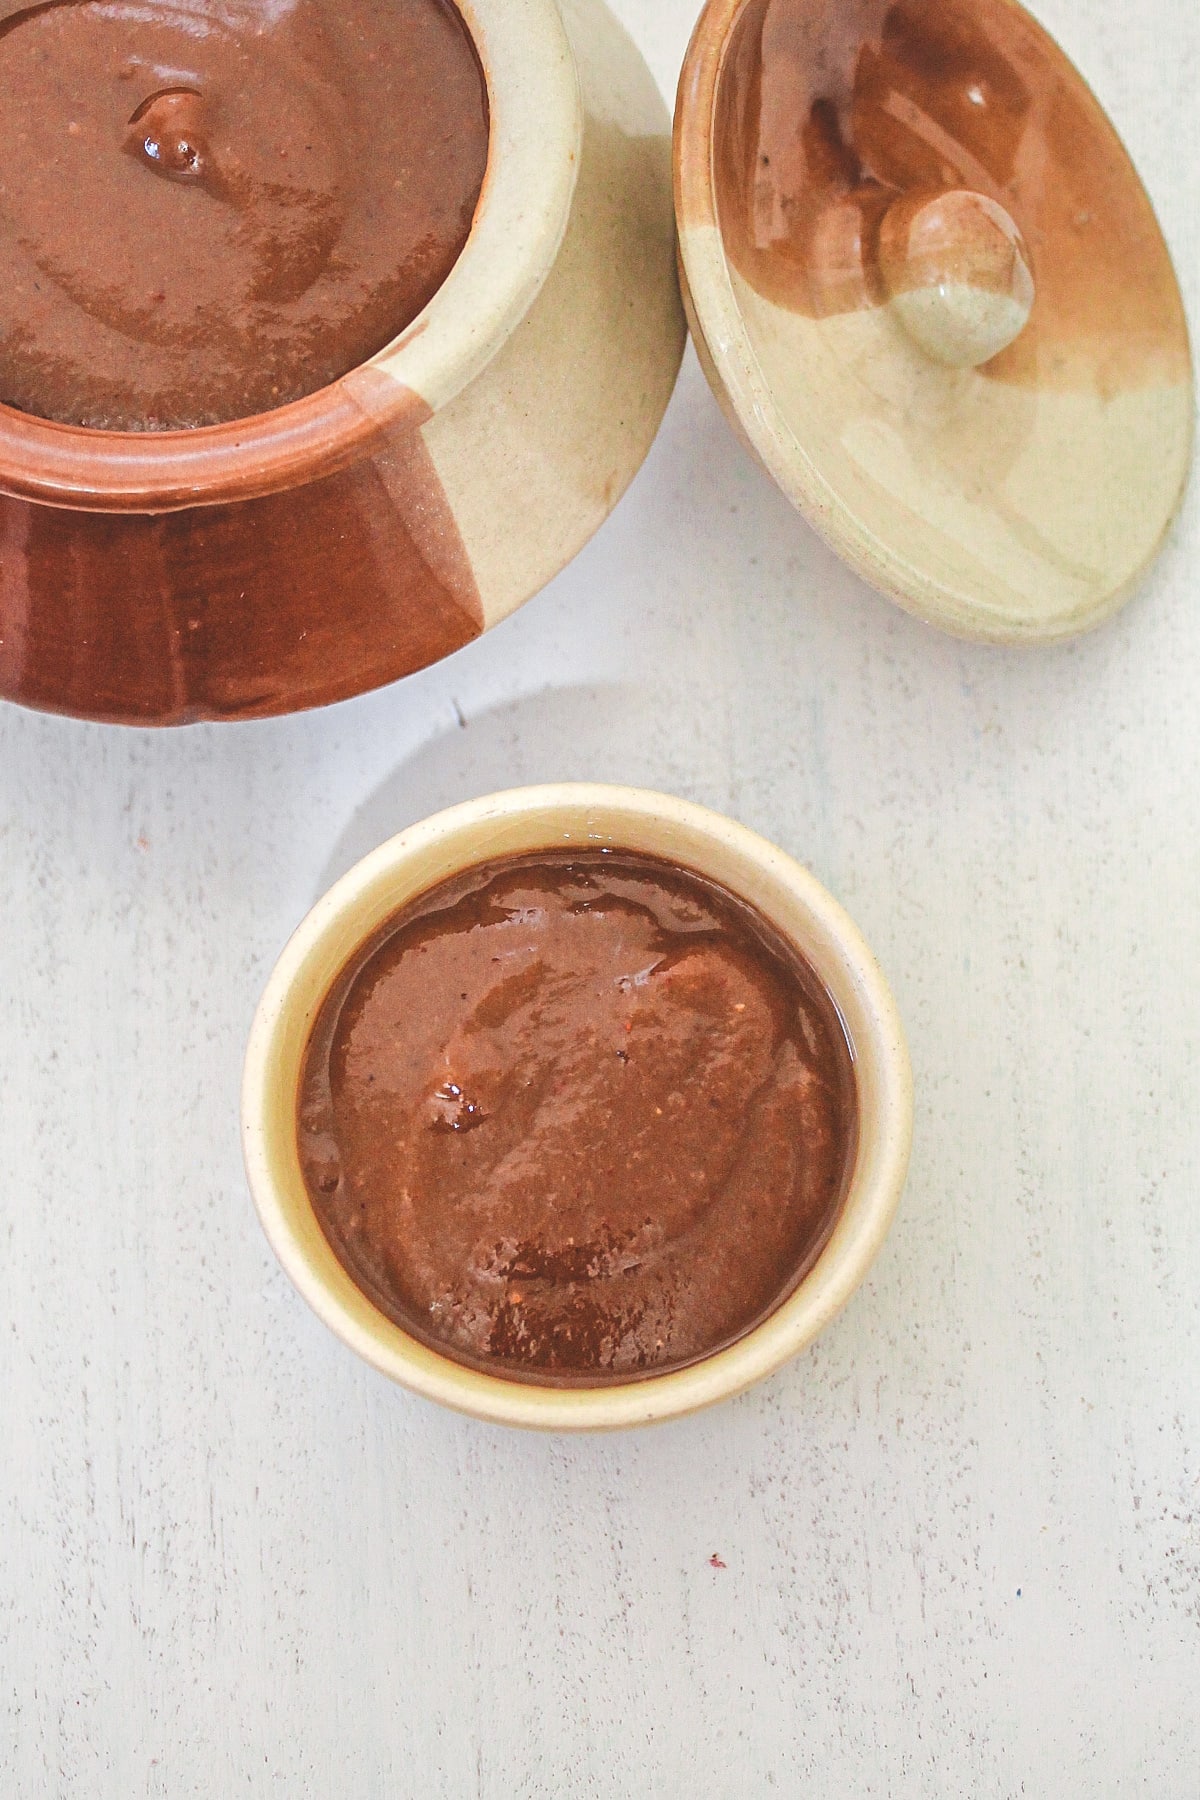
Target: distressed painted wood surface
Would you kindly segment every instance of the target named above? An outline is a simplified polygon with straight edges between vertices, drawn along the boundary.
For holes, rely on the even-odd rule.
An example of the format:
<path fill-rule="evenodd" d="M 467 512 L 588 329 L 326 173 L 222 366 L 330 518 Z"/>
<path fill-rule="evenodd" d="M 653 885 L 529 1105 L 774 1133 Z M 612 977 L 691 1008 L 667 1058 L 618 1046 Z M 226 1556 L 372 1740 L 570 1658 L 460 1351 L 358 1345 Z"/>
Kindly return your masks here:
<path fill-rule="evenodd" d="M 440 668 L 376 696 L 295 721 L 154 735 L 93 728 L 5 709 L 0 719 L 0 1789 L 5 1796 L 638 1796 L 1139 1796 L 1191 1800 L 1200 1792 L 1200 612 L 1196 497 L 1140 599 L 1097 636 L 1053 652 L 997 652 L 940 639 L 867 591 L 827 553 L 737 447 L 690 358 L 658 448 L 619 512 L 578 562 L 526 611 Z M 554 775 L 635 779 L 726 808 L 795 852 L 848 904 L 879 951 L 909 1025 L 919 1095 L 915 1163 L 899 1226 L 866 1289 L 813 1351 L 755 1394 L 649 1435 L 564 1443 L 485 1430 L 395 1392 L 341 1349 L 295 1297 L 263 1243 L 240 1174 L 235 1104 L 243 1039 L 263 979 L 289 930 L 334 875 L 396 827 L 466 794 Z M 1046 0 L 1040 11 L 1105 99 L 1148 181 L 1196 318 L 1200 193 L 1194 135 L 1200 25 L 1186 1 Z M 692 0 L 625 0 L 619 9 L 670 89 L 691 23 Z"/>

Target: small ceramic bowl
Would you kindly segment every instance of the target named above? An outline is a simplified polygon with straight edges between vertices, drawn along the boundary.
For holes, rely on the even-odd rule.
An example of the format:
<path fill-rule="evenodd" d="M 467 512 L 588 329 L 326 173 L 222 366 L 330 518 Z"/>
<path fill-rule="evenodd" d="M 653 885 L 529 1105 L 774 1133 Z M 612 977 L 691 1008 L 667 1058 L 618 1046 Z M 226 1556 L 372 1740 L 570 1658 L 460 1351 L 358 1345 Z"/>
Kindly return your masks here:
<path fill-rule="evenodd" d="M 545 586 L 602 523 L 645 458 L 673 388 L 686 338 L 676 274 L 668 112 L 642 57 L 600 0 L 457 0 L 487 79 L 491 126 L 487 174 L 469 238 L 457 263 L 419 318 L 367 363 L 310 397 L 251 418 L 188 431 L 110 433 L 44 421 L 0 404 L 0 696 L 43 709 L 131 725 L 255 717 L 319 706 L 395 680 L 459 648 Z"/>
<path fill-rule="evenodd" d="M 912 1114 L 911 1077 L 902 1026 L 883 976 L 852 920 L 806 870 L 762 838 L 719 814 L 665 795 L 618 787 L 570 784 L 517 790 L 468 802 L 411 827 L 356 865 L 313 909 L 287 946 L 267 986 L 253 1025 L 245 1063 L 242 1106 L 244 1155 L 251 1189 L 267 1236 L 286 1271 L 312 1308 L 349 1347 L 393 1380 L 428 1398 L 487 1421 L 552 1430 L 610 1429 L 667 1420 L 733 1396 L 769 1374 L 804 1348 L 852 1296 L 884 1241 L 903 1187 L 909 1155 Z M 618 848 L 652 855 L 700 872 L 752 905 L 811 962 L 836 1002 L 853 1048 L 859 1105 L 859 1144 L 843 1213 L 814 1267 L 769 1317 L 737 1342 L 682 1370 L 599 1388 L 552 1387 L 475 1372 L 421 1344 L 376 1309 L 343 1269 L 321 1231 L 302 1178 L 296 1139 L 297 1099 L 303 1056 L 314 1019 L 334 980 L 367 939 L 398 909 L 449 876 L 499 857 L 569 846 Z"/>
<path fill-rule="evenodd" d="M 1057 640 L 1099 623 L 1129 596 L 1157 552 L 1183 493 L 1191 453 L 1193 401 L 1190 347 L 1179 286 L 1148 196 L 1103 110 L 1063 52 L 1015 0 L 708 0 L 683 66 L 676 117 L 675 186 L 684 290 L 699 356 L 726 414 L 784 492 L 858 573 L 922 619 L 959 635 L 997 642 Z"/>

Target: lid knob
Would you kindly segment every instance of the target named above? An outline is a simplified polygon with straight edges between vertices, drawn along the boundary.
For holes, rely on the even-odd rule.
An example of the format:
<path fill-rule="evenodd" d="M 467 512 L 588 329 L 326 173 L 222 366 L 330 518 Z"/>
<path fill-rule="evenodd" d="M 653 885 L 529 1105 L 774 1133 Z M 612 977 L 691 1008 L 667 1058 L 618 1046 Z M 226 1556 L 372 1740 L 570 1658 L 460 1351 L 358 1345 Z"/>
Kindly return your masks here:
<path fill-rule="evenodd" d="M 879 264 L 892 307 L 908 334 L 938 363 L 959 369 L 982 365 L 1011 344 L 1025 327 L 1031 312 L 1035 293 L 1029 255 L 1018 228 L 1004 208 L 986 196 L 969 190 L 906 194 L 891 205 L 880 227 Z"/>

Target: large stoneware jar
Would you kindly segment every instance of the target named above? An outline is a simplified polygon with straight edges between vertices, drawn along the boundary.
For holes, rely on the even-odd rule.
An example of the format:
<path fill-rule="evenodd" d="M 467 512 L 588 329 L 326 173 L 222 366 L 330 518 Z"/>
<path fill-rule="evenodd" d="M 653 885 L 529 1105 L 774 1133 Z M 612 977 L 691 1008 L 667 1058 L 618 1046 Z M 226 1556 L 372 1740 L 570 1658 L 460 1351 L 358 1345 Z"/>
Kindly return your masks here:
<path fill-rule="evenodd" d="M 685 334 L 675 273 L 668 114 L 645 65 L 599 0 L 458 0 L 485 76 L 491 117 L 487 171 L 470 237 L 447 279 L 411 326 L 371 360 L 309 397 L 247 419 L 189 430 L 131 432 L 87 430 L 0 406 L 0 695 L 27 705 L 116 723 L 159 724 L 277 714 L 328 703 L 394 680 L 456 650 L 533 595 L 573 556 L 609 513 L 648 451 L 676 378 Z"/>

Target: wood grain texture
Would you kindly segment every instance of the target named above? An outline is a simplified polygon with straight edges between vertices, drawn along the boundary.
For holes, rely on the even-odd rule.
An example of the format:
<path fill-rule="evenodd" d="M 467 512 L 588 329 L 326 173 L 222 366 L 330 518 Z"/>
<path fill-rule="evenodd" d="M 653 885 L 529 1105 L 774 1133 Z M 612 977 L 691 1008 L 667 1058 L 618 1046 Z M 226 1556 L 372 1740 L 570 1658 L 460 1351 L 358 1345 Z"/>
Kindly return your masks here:
<path fill-rule="evenodd" d="M 1200 992 L 1200 669 L 1195 495 L 1141 598 L 1094 638 L 1046 652 L 987 650 L 941 639 L 866 590 L 822 547 L 734 442 L 691 359 L 659 446 L 609 526 L 541 599 L 449 662 L 388 691 L 310 717 L 152 735 L 0 713 L 0 1429 L 0 1790 L 6 1796 L 638 1797 L 1139 1795 L 1194 1800 L 1200 1763 Z M 266 972 L 292 926 L 331 877 L 391 830 L 451 800 L 518 781 L 575 776 L 653 783 L 729 810 L 797 854 L 849 906 L 878 952 L 908 1021 L 919 1098 L 914 1166 L 897 1229 L 865 1290 L 808 1356 L 738 1403 L 644 1436 L 567 1442 L 490 1431 L 405 1397 L 345 1353 L 289 1289 L 260 1236 L 240 1169 L 235 1105 L 244 1037 Z M 1039 10 L 1110 107 L 1152 192 L 1196 317 L 1200 194 L 1188 140 L 1200 31 L 1184 1 L 1053 0 Z M 691 24 L 690 0 L 623 0 L 620 10 L 669 89 Z"/>

